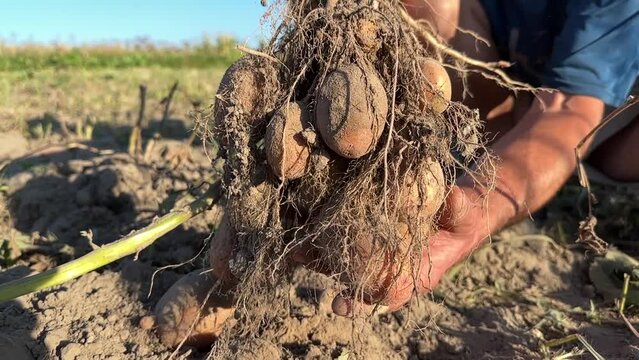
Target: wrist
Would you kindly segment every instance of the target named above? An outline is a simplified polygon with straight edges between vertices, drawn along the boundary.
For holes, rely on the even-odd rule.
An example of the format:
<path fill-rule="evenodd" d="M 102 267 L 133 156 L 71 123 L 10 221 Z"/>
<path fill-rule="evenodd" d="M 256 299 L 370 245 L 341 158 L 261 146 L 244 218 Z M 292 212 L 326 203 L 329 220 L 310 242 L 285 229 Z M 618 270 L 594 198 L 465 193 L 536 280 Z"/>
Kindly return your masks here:
<path fill-rule="evenodd" d="M 513 201 L 502 191 L 499 188 L 491 189 L 472 183 L 468 184 L 461 181 L 458 187 L 463 196 L 466 205 L 462 205 L 468 218 L 467 222 L 472 223 L 472 227 L 467 234 L 469 241 L 469 251 L 471 251 L 493 234 L 498 231 L 516 217 L 517 211 L 516 207 L 512 205 Z"/>
<path fill-rule="evenodd" d="M 463 196 L 464 200 L 466 203 L 463 207 L 465 211 L 475 224 L 473 228 L 473 238 L 476 240 L 480 240 L 489 234 L 490 227 L 486 223 L 488 207 L 487 198 L 489 194 L 484 188 L 479 186 L 474 183 L 467 183 L 462 180 L 459 184 L 458 187 Z"/>

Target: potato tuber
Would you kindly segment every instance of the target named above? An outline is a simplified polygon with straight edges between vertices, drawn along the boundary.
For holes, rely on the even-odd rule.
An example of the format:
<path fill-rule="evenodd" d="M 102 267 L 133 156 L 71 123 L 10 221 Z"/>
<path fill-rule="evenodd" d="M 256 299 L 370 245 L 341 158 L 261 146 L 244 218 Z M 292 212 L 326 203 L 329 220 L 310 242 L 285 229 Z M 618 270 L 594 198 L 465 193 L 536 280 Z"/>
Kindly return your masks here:
<path fill-rule="evenodd" d="M 155 309 L 155 313 L 158 335 L 163 344 L 170 347 L 176 346 L 186 337 L 186 344 L 200 348 L 206 348 L 221 334 L 224 324 L 235 312 L 231 298 L 217 294 L 212 288 L 215 283 L 215 278 L 209 273 L 204 273 L 201 269 L 188 274 L 175 283 L 163 296 L 157 304 Z M 207 302 L 205 303 L 206 298 L 210 291 L 211 293 Z"/>
<path fill-rule="evenodd" d="M 428 85 L 428 86 L 424 91 L 424 98 L 425 102 L 424 107 L 429 106 L 436 112 L 441 113 L 446 110 L 451 99 L 452 93 L 452 88 L 450 79 L 446 70 L 440 63 L 433 59 L 424 59 L 420 61 L 421 71 Z"/>
<path fill-rule="evenodd" d="M 352 64 L 340 67 L 329 74 L 317 93 L 316 120 L 317 126 L 322 137 L 327 146 L 341 156 L 353 159 L 361 157 L 372 151 L 375 147 L 383 131 L 388 110 L 388 99 L 382 83 L 375 71 L 370 67 L 363 68 L 357 65 Z"/>
<path fill-rule="evenodd" d="M 311 147 L 308 141 L 305 137 L 304 131 L 310 131 L 310 116 L 304 103 L 290 103 L 276 111 L 267 127 L 265 138 L 265 148 L 269 165 L 278 178 L 291 180 L 302 177 L 306 172 L 309 165 L 311 151 Z"/>

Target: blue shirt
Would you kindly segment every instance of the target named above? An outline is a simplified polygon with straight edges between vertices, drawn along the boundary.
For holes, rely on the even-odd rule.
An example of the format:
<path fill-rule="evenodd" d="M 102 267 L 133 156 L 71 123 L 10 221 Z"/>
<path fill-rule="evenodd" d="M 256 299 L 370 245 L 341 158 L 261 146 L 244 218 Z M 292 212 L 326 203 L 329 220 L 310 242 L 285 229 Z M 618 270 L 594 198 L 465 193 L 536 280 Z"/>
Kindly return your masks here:
<path fill-rule="evenodd" d="M 568 93 L 594 96 L 613 106 L 619 106 L 626 100 L 639 72 L 639 0 L 480 0 L 489 18 L 493 37 L 501 57 L 514 63 L 512 70 L 519 78 L 536 86 L 544 86 L 558 89 Z"/>

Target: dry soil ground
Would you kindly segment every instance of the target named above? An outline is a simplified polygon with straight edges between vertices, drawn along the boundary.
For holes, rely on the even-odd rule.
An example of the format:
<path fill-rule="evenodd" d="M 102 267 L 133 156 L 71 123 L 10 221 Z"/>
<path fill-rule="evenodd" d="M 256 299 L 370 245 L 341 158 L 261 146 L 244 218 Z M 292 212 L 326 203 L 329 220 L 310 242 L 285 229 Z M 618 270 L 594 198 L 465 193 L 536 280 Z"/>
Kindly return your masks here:
<path fill-rule="evenodd" d="M 157 215 L 170 210 L 177 201 L 186 201 L 199 182 L 216 175 L 208 156 L 196 142 L 189 150 L 191 157 L 177 164 L 192 124 L 187 115 L 194 101 L 209 102 L 222 71 L 143 69 L 84 71 L 51 71 L 2 74 L 0 113 L 0 160 L 4 165 L 0 180 L 0 239 L 3 243 L 0 283 L 64 263 L 150 222 Z M 262 340 L 248 342 L 236 353 L 236 358 L 367 359 L 464 359 L 497 358 L 507 359 L 591 357 L 578 341 L 547 349 L 543 341 L 580 333 L 605 359 L 639 358 L 639 342 L 615 313 L 614 302 L 602 299 L 588 277 L 590 260 L 581 248 L 573 245 L 583 203 L 577 186 L 569 184 L 555 201 L 529 221 L 503 233 L 454 270 L 434 293 L 414 300 L 405 310 L 353 321 L 330 314 L 331 294 L 336 284 L 324 277 L 298 268 L 291 286 L 280 290 L 290 293 L 290 310 L 263 330 Z M 217 208 L 173 232 L 139 254 L 68 283 L 0 305 L 0 359 L 127 359 L 206 358 L 208 354 L 184 347 L 176 355 L 159 343 L 152 330 L 140 329 L 139 320 L 150 313 L 162 293 L 183 274 L 204 266 L 204 256 L 197 256 L 220 216 Z M 133 159 L 123 151 L 137 108 L 137 83 L 149 85 L 149 120 L 160 117 L 160 101 L 174 80 L 180 80 L 182 90 L 176 97 L 169 135 L 146 160 Z M 596 188 L 601 200 L 599 208 L 602 236 L 632 252 L 639 230 L 638 194 L 615 188 Z M 96 124 L 92 139 L 79 139 L 88 147 L 68 147 L 60 122 L 65 120 L 73 138 L 84 133 L 74 130 L 77 120 Z M 152 273 L 163 266 L 181 263 L 196 257 L 192 262 L 160 272 L 151 286 Z M 639 320 L 630 308 L 628 312 L 631 322 Z M 92 231 L 92 242 L 80 231 Z"/>

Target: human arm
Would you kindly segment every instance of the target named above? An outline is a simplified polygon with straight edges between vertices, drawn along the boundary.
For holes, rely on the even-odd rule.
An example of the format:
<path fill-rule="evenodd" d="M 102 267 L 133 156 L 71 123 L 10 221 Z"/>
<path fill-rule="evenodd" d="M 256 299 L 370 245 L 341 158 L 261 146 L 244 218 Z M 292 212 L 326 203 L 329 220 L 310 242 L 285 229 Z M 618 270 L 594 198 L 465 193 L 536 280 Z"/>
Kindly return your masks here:
<path fill-rule="evenodd" d="M 539 93 L 529 109 L 515 127 L 493 145 L 492 150 L 497 157 L 495 185 L 494 191 L 489 191 L 484 187 L 474 185 L 466 176 L 459 181 L 460 188 L 479 206 L 485 203 L 483 222 L 478 227 L 475 241 L 479 241 L 505 226 L 524 218 L 541 207 L 552 198 L 576 168 L 575 147 L 603 118 L 604 105 L 602 101 L 594 97 L 568 94 L 560 91 L 550 92 L 543 91 Z"/>
<path fill-rule="evenodd" d="M 575 170 L 574 147 L 601 121 L 604 107 L 602 100 L 588 96 L 571 95 L 556 91 L 552 92 L 540 92 L 528 110 L 514 128 L 495 143 L 492 149 L 497 158 L 495 173 L 495 189 L 491 189 L 474 183 L 468 176 L 462 177 L 449 196 L 442 219 L 442 228 L 429 241 L 428 247 L 424 249 L 420 268 L 416 270 L 416 279 L 409 277 L 399 280 L 389 287 L 384 302 L 392 310 L 399 308 L 410 299 L 416 286 L 418 292 L 425 292 L 434 288 L 446 271 L 467 256 L 488 237 L 505 226 L 524 218 L 541 207 L 552 197 Z M 344 315 L 352 312 L 352 304 L 349 298 L 337 297 L 332 306 L 336 313 Z"/>

